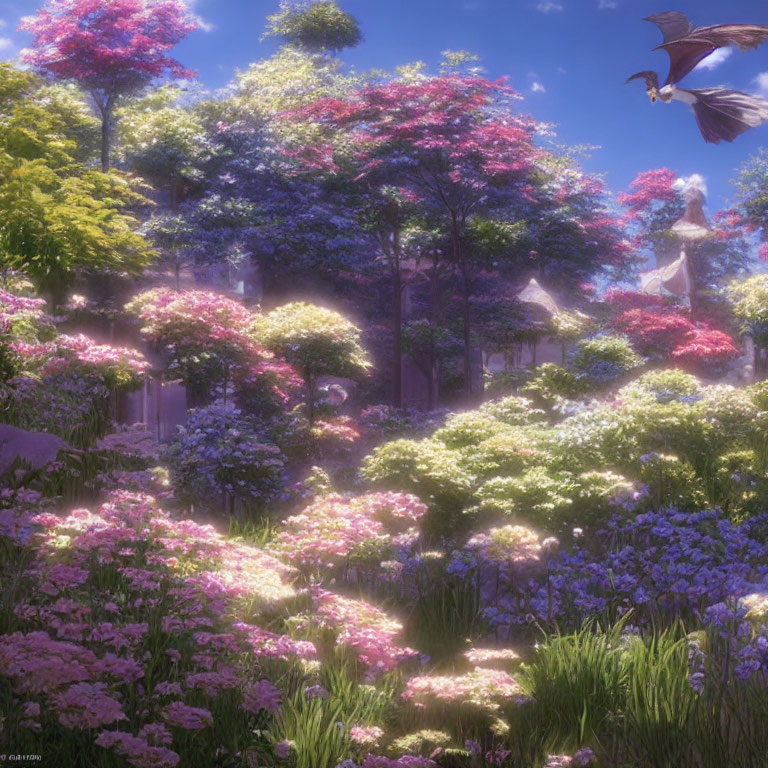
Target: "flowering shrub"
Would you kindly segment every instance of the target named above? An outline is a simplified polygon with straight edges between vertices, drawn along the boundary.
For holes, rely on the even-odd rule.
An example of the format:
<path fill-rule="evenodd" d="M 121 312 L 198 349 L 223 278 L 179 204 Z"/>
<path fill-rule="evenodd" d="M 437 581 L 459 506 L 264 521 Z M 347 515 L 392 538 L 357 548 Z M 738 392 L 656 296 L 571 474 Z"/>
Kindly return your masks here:
<path fill-rule="evenodd" d="M 321 497 L 300 514 L 289 517 L 283 524 L 273 544 L 274 550 L 281 553 L 292 563 L 307 572 L 333 571 L 343 565 L 365 565 L 366 561 L 372 561 L 377 567 L 380 560 L 389 560 L 398 548 L 408 552 L 418 540 L 418 523 L 428 509 L 416 497 L 398 493 L 386 492 L 348 498 L 333 494 Z"/>
<path fill-rule="evenodd" d="M 455 676 L 423 676 L 410 678 L 401 697 L 418 707 L 425 707 L 430 703 L 440 702 L 446 704 L 470 704 L 496 711 L 510 699 L 520 693 L 520 687 L 507 673 L 497 670 L 490 670 L 479 667 L 465 675 Z"/>
<path fill-rule="evenodd" d="M 24 295 L 17 295 L 19 286 L 15 286 L 17 292 L 11 292 L 0 287 L 0 380 L 9 378 L 23 366 L 24 361 L 19 359 L 19 351 L 13 346 L 20 342 L 33 345 L 42 340 L 46 340 L 55 334 L 52 319 L 44 313 L 45 301 Z"/>
<path fill-rule="evenodd" d="M 173 481 L 181 493 L 193 499 L 208 500 L 217 495 L 225 494 L 260 506 L 281 494 L 284 481 L 284 460 L 279 448 L 259 433 L 250 419 L 235 408 L 218 405 L 192 411 L 185 427 L 180 428 L 180 434 L 168 449 L 167 454 Z"/>
<path fill-rule="evenodd" d="M 455 737 L 465 734 L 476 736 L 492 730 L 501 735 L 510 729 L 505 716 L 507 710 L 514 709 L 521 690 L 519 683 L 505 671 L 477 667 L 464 674 L 450 675 L 427 675 L 412 677 L 406 684 L 402 699 L 416 711 L 421 720 L 439 727 L 449 727 Z"/>
<path fill-rule="evenodd" d="M 50 342 L 29 344 L 18 342 L 10 346 L 23 359 L 25 369 L 44 376 L 71 369 L 86 375 L 100 376 L 109 389 L 113 390 L 138 386 L 148 366 L 141 353 L 131 349 L 98 344 L 88 337 L 81 334 L 73 337 L 62 334 Z"/>
<path fill-rule="evenodd" d="M 325 419 L 317 419 L 310 429 L 310 434 L 321 449 L 329 449 L 348 448 L 360 439 L 361 435 L 360 428 L 350 416 L 338 416 Z"/>
<path fill-rule="evenodd" d="M 684 365 L 689 365 L 699 369 L 704 366 L 721 365 L 739 357 L 740 351 L 731 336 L 722 331 L 706 328 L 697 328 L 671 353 L 674 360 Z"/>
<path fill-rule="evenodd" d="M 309 633 L 318 649 L 346 651 L 360 664 L 367 680 L 372 680 L 406 662 L 418 659 L 419 652 L 399 644 L 399 638 L 403 629 L 402 625 L 371 603 L 352 599 L 321 589 L 315 589 L 312 594 L 314 613 L 298 617 L 294 623 L 299 630 Z"/>
<path fill-rule="evenodd" d="M 695 326 L 686 318 L 679 314 L 672 312 L 657 312 L 638 309 L 634 309 L 623 313 L 614 322 L 614 326 L 617 331 L 626 335 L 641 354 L 649 356 L 653 355 L 665 358 L 684 343 L 695 331 Z"/>
<path fill-rule="evenodd" d="M 617 289 L 613 288 L 606 291 L 602 298 L 607 304 L 616 310 L 622 312 L 645 309 L 655 307 L 662 307 L 668 304 L 668 300 L 661 296 L 640 291 Z"/>
<path fill-rule="evenodd" d="M 43 531 L 29 541 L 31 556 L 17 576 L 20 599 L 1 620 L 11 631 L 0 638 L 0 678 L 11 685 L 4 729 L 17 745 L 30 745 L 41 738 L 70 752 L 60 754 L 62 761 L 102 762 L 103 750 L 115 750 L 132 766 L 214 765 L 221 750 L 242 750 L 241 734 L 266 725 L 280 703 L 280 691 L 259 677 L 259 645 L 250 650 L 243 629 L 234 627 L 230 612 L 245 601 L 255 614 L 275 609 L 293 597 L 289 568 L 259 550 L 223 539 L 210 528 L 186 521 L 174 522 L 155 507 L 152 498 L 118 492 L 95 513 L 80 509 L 65 517 L 25 513 L 30 524 Z M 245 748 L 269 753 L 269 745 L 254 739 Z"/>
<path fill-rule="evenodd" d="M 170 370 L 178 374 L 192 391 L 198 393 L 202 400 L 208 399 L 213 388 L 234 379 L 246 402 L 252 406 L 270 410 L 285 404 L 300 381 L 291 367 L 279 359 L 254 337 L 251 327 L 256 317 L 241 304 L 214 293 L 199 291 L 177 292 L 163 287 L 140 294 L 125 306 L 127 310 L 137 315 L 141 323 L 142 336 L 170 354 Z"/>

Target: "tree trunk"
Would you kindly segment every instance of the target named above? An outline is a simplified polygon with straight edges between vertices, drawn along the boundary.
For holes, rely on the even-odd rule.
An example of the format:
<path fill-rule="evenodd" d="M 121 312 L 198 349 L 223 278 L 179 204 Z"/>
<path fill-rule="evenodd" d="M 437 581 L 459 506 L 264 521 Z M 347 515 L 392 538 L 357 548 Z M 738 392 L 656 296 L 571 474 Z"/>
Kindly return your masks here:
<path fill-rule="evenodd" d="M 169 199 L 171 212 L 174 214 L 178 211 L 179 199 L 179 181 L 178 176 L 174 174 L 171 178 L 169 192 Z"/>
<path fill-rule="evenodd" d="M 115 96 L 111 95 L 100 98 L 95 94 L 92 94 L 100 114 L 101 118 L 101 168 L 104 173 L 109 172 L 111 165 L 111 156 L 112 126 L 115 101 Z"/>
<path fill-rule="evenodd" d="M 472 399 L 473 394 L 472 387 L 472 366 L 470 316 L 470 293 L 469 276 L 466 263 L 461 254 L 458 218 L 456 212 L 451 212 L 452 220 L 452 247 L 454 263 L 460 267 L 462 286 L 463 318 L 463 345 L 465 394 L 468 400 Z"/>
<path fill-rule="evenodd" d="M 402 282 L 400 244 L 400 231 L 396 227 L 393 232 L 393 292 L 392 296 L 393 306 L 393 332 L 392 403 L 395 408 L 403 408 L 402 387 L 402 325 L 403 319 L 402 314 Z"/>
<path fill-rule="evenodd" d="M 438 326 L 439 280 L 439 275 L 437 266 L 437 258 L 433 258 L 433 266 L 430 278 L 430 322 L 432 330 L 432 336 L 430 348 L 429 363 L 428 385 L 429 389 L 428 394 L 428 410 L 431 411 L 436 408 L 439 396 L 439 380 L 437 352 L 434 334 Z"/>
<path fill-rule="evenodd" d="M 107 113 L 102 115 L 101 140 L 101 163 L 102 171 L 106 173 L 110 168 L 111 134 L 111 115 Z"/>

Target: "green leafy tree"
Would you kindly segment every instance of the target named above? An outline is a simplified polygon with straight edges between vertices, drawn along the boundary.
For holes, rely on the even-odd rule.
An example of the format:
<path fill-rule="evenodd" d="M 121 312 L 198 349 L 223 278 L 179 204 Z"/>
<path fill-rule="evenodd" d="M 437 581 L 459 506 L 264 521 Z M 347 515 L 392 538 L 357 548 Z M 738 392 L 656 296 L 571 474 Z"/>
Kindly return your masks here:
<path fill-rule="evenodd" d="M 312 52 L 328 51 L 335 52 L 358 45 L 363 38 L 357 21 L 354 16 L 340 9 L 334 0 L 304 0 L 298 1 L 282 0 L 279 12 L 268 17 L 264 37 L 276 37 L 291 45 L 298 46 Z"/>
<path fill-rule="evenodd" d="M 186 189 L 204 180 L 203 165 L 211 156 L 211 147 L 202 118 L 193 107 L 182 102 L 182 93 L 179 89 L 167 86 L 152 92 L 145 97 L 134 101 L 116 113 L 119 127 L 118 138 L 118 149 L 120 157 L 125 165 L 145 178 L 155 186 L 168 192 L 170 209 L 175 213 Z"/>
<path fill-rule="evenodd" d="M 370 366 L 360 342 L 360 330 L 352 323 L 337 312 L 322 307 L 301 302 L 296 302 L 279 307 L 254 322 L 253 331 L 260 343 L 284 358 L 300 372 L 305 382 L 308 414 L 310 422 L 314 421 L 317 382 L 321 375 L 355 376 L 365 373 Z"/>
<path fill-rule="evenodd" d="M 26 272 L 35 283 L 38 290 L 48 295 L 54 307 L 62 304 L 68 287 L 78 272 L 112 270 L 122 272 L 135 272 L 148 261 L 152 253 L 147 243 L 136 231 L 138 222 L 126 210 L 145 201 L 127 179 L 119 174 L 109 175 L 85 167 L 75 159 L 77 131 L 87 124 L 75 103 L 41 85 L 36 78 L 5 65 L 0 72 L 3 86 L 0 90 L 0 250 L 5 266 Z M 48 98 L 54 98 L 57 107 L 53 108 Z"/>

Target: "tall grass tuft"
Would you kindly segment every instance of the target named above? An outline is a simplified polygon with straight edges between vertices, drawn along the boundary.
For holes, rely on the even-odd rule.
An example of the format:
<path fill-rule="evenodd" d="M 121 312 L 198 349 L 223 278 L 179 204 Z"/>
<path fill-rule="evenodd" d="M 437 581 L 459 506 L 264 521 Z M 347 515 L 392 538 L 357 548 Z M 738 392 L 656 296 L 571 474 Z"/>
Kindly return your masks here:
<path fill-rule="evenodd" d="M 306 682 L 298 687 L 284 703 L 280 715 L 270 731 L 275 742 L 286 740 L 294 744 L 295 768 L 334 768 L 339 763 L 350 756 L 353 750 L 349 738 L 349 730 L 353 725 L 383 726 L 392 700 L 393 686 L 384 682 L 382 687 L 359 684 L 344 664 L 328 664 L 322 671 L 320 683 L 328 693 L 328 697 L 310 696 L 305 689 Z"/>
<path fill-rule="evenodd" d="M 557 751 L 574 751 L 587 744 L 604 755 L 613 752 L 611 744 L 616 734 L 627 685 L 627 669 L 622 662 L 623 644 L 620 625 L 603 632 L 591 621 L 576 633 L 553 638 L 537 648 L 532 663 L 523 668 L 520 682 L 533 698 L 534 719 L 540 734 L 529 734 L 528 738 L 536 738 Z"/>
<path fill-rule="evenodd" d="M 423 591 L 414 603 L 406 621 L 406 634 L 407 642 L 430 656 L 433 661 L 439 662 L 467 649 L 473 640 L 483 634 L 484 624 L 481 614 L 481 607 L 476 583 L 473 579 L 460 580 L 452 579 L 440 582 L 426 591 Z"/>
<path fill-rule="evenodd" d="M 634 761 L 650 768 L 664 768 L 691 764 L 692 728 L 697 706 L 697 696 L 689 682 L 688 640 L 678 631 L 669 630 L 644 642 L 640 637 L 631 638 L 623 658 L 623 664 L 626 671 L 626 699 L 624 707 L 624 734 L 625 747 Z"/>

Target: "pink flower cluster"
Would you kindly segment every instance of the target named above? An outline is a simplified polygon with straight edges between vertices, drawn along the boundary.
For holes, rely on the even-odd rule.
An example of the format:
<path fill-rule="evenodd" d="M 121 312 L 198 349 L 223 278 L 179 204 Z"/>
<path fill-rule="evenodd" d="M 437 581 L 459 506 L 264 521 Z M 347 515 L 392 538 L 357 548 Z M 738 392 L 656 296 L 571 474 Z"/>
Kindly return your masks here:
<path fill-rule="evenodd" d="M 724 363 L 739 357 L 740 352 L 733 338 L 725 332 L 707 328 L 696 328 L 686 340 L 672 352 L 672 358 L 677 362 L 694 365 Z"/>
<path fill-rule="evenodd" d="M 467 674 L 450 676 L 430 675 L 413 677 L 407 683 L 401 698 L 420 708 L 438 704 L 449 705 L 471 704 L 490 711 L 494 711 L 520 694 L 521 689 L 518 683 L 505 671 L 480 668 L 476 668 Z"/>
<path fill-rule="evenodd" d="M 414 527 L 427 511 L 427 507 L 413 495 L 389 492 L 368 494 L 354 499 L 334 494 L 319 498 L 300 514 L 289 517 L 276 537 L 274 548 L 295 565 L 307 570 L 334 569 L 345 563 L 364 547 L 383 546 L 401 541 L 400 534 L 413 534 L 412 539 L 418 538 L 418 530 Z"/>
<path fill-rule="evenodd" d="M 593 765 L 597 762 L 597 758 L 593 751 L 589 748 L 584 748 L 576 752 L 573 756 L 563 755 L 549 755 L 544 768 L 585 768 L 588 766 Z"/>
<path fill-rule="evenodd" d="M 170 734 L 166 737 L 159 736 L 160 733 L 168 733 L 162 725 L 151 726 L 147 725 L 140 732 L 139 736 L 134 736 L 126 732 L 118 731 L 103 731 L 95 740 L 95 744 L 106 749 L 115 748 L 116 752 L 125 757 L 128 763 L 135 768 L 174 768 L 179 764 L 180 760 L 179 754 L 166 747 L 165 742 L 172 743 L 168 740 Z M 161 739 L 162 743 L 155 745 L 151 743 L 151 739 Z"/>
<path fill-rule="evenodd" d="M 89 370 L 106 377 L 117 383 L 126 383 L 134 380 L 146 372 L 148 364 L 141 353 L 135 350 L 107 345 L 98 344 L 85 335 L 70 336 L 62 334 L 52 341 L 28 343 L 23 341 L 17 341 L 10 344 L 10 348 L 24 360 L 24 368 L 48 375 L 74 367 L 78 367 Z"/>
<path fill-rule="evenodd" d="M 279 711 L 282 701 L 282 691 L 268 680 L 262 680 L 246 686 L 243 691 L 243 708 L 250 712 L 257 713 L 262 710 L 274 713 Z"/>
<path fill-rule="evenodd" d="M 487 562 L 511 565 L 535 562 L 539 560 L 542 547 L 538 535 L 533 531 L 523 526 L 515 525 L 509 525 L 491 529 L 487 533 L 477 534 L 470 538 L 465 547 L 466 551 L 475 552 L 481 560 Z"/>
<path fill-rule="evenodd" d="M 321 442 L 342 445 L 351 445 L 361 438 L 361 430 L 360 426 L 356 424 L 352 418 L 348 416 L 339 416 L 325 420 L 316 420 L 312 428 L 312 433 L 316 440 Z"/>
<path fill-rule="evenodd" d="M 359 600 L 350 599 L 328 591 L 317 589 L 312 596 L 317 614 L 316 620 L 320 628 L 334 631 L 336 645 L 344 647 L 354 652 L 360 662 L 366 667 L 369 678 L 390 671 L 401 663 L 419 657 L 418 651 L 398 645 L 396 641 L 402 630 L 402 625 L 372 604 Z"/>
<path fill-rule="evenodd" d="M 78 80 L 87 88 L 104 88 L 109 92 L 135 89 L 166 73 L 176 77 L 192 78 L 195 74 L 168 55 L 169 51 L 198 26 L 185 3 L 178 0 L 156 0 L 150 3 L 145 0 L 56 0 L 39 9 L 36 14 L 23 19 L 20 28 L 32 36 L 34 46 L 21 52 L 24 62 L 64 80 Z"/>
<path fill-rule="evenodd" d="M 30 336 L 35 336 L 42 328 L 53 329 L 53 320 L 44 311 L 45 301 L 41 299 L 19 296 L 0 288 L 0 334 L 8 334 Z"/>
<path fill-rule="evenodd" d="M 674 187 L 677 177 L 676 173 L 667 168 L 660 168 L 639 173 L 635 179 L 630 185 L 631 193 L 623 193 L 618 196 L 619 204 L 628 208 L 631 214 L 636 214 L 656 202 L 664 203 L 677 201 L 680 197 L 680 192 Z"/>
<path fill-rule="evenodd" d="M 354 725 L 349 730 L 349 739 L 356 745 L 371 748 L 378 746 L 379 742 L 384 735 L 383 729 L 375 726 L 366 726 Z"/>
<path fill-rule="evenodd" d="M 422 756 L 408 755 L 404 755 L 398 758 L 389 758 L 385 756 L 377 755 L 368 755 L 359 768 L 437 768 L 437 764 L 432 759 Z"/>
<path fill-rule="evenodd" d="M 278 659 L 286 661 L 293 659 L 314 660 L 317 656 L 317 649 L 312 642 L 304 640 L 295 640 L 289 636 L 273 633 L 259 627 L 252 626 L 241 622 L 234 624 L 235 628 L 243 634 L 246 644 L 250 646 L 252 652 L 257 658 Z"/>
<path fill-rule="evenodd" d="M 503 667 L 520 662 L 520 656 L 513 650 L 509 648 L 473 648 L 463 653 L 468 662 L 476 667 L 484 667 L 488 668 Z"/>

